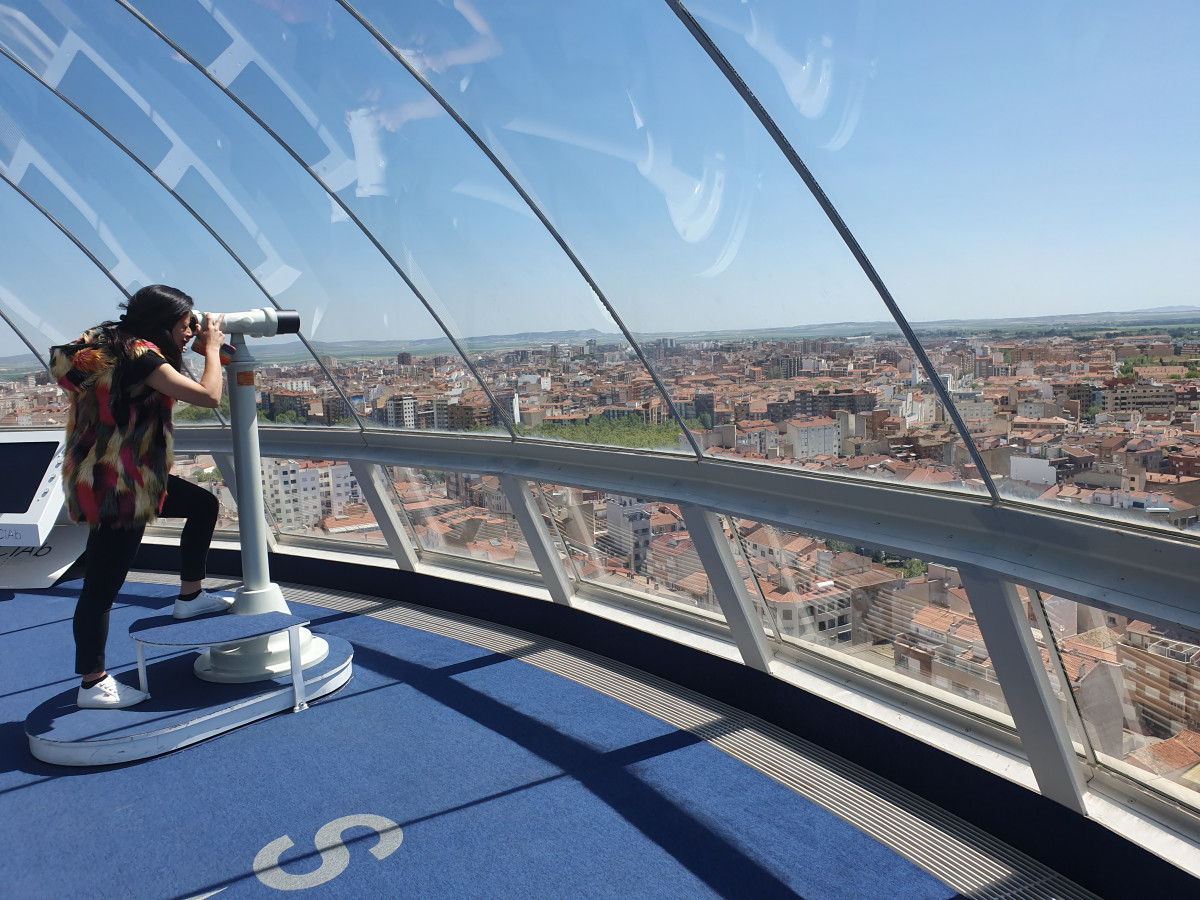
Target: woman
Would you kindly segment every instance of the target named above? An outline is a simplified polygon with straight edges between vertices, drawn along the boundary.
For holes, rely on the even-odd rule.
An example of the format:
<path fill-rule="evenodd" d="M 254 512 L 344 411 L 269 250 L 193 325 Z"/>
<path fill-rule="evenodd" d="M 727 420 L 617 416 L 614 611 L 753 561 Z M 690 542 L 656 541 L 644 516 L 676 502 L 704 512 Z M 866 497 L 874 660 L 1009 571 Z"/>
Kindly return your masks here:
<path fill-rule="evenodd" d="M 86 549 L 84 582 L 73 618 L 77 673 L 83 676 L 76 703 L 80 708 L 124 708 L 145 700 L 148 694 L 116 681 L 104 668 L 110 609 L 133 562 L 147 524 L 159 516 L 187 519 L 181 535 L 181 586 L 172 615 L 180 619 L 227 608 L 232 600 L 202 591 L 207 555 L 218 513 L 217 498 L 200 487 L 168 473 L 172 462 L 172 405 L 175 400 L 210 408 L 217 408 L 222 392 L 222 317 L 197 322 L 190 296 L 172 287 L 153 285 L 140 289 L 123 307 L 119 321 L 108 321 L 85 332 L 76 342 L 51 349 L 51 373 L 71 397 L 63 472 L 67 508 L 73 520 L 91 526 Z M 182 374 L 182 352 L 191 339 L 206 361 L 199 383 Z"/>

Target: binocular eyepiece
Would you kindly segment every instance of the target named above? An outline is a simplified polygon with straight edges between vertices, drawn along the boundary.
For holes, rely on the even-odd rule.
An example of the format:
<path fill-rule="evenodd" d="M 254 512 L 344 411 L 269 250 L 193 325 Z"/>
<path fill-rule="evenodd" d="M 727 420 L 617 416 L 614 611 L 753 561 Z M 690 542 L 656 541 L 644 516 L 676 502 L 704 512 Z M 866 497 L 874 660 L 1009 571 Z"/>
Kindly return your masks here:
<path fill-rule="evenodd" d="M 269 307 L 242 311 L 224 313 L 223 331 L 228 334 L 241 334 L 259 337 L 274 336 L 278 334 L 294 334 L 299 332 L 301 323 L 298 311 L 292 310 L 279 310 Z M 193 310 L 193 327 L 197 328 L 205 315 L 216 315 L 218 314 Z"/>

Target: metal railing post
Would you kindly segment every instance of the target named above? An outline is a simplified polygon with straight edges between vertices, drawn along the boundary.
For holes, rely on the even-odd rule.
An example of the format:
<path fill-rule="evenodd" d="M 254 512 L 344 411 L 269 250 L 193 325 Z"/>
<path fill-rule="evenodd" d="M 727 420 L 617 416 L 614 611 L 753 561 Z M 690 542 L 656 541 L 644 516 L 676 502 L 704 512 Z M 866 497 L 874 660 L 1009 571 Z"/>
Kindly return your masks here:
<path fill-rule="evenodd" d="M 972 566 L 960 566 L 958 570 L 980 630 L 1035 778 L 1043 795 L 1082 815 L 1087 815 L 1084 799 L 1085 786 L 1080 765 L 1057 697 L 1053 690 L 1030 626 L 1023 603 L 1015 586 L 995 573 Z"/>
<path fill-rule="evenodd" d="M 521 530 L 524 535 L 544 583 L 555 603 L 569 605 L 575 590 L 548 529 L 525 481 L 509 474 L 500 474 L 499 479 L 500 485 Z"/>
<path fill-rule="evenodd" d="M 418 571 L 419 557 L 393 505 L 389 502 L 388 495 L 389 489 L 381 466 L 361 460 L 350 459 L 349 464 L 365 500 L 399 568 L 403 571 L 414 572 Z"/>
<path fill-rule="evenodd" d="M 688 532 L 744 662 L 749 667 L 765 672 L 769 672 L 769 662 L 773 655 L 762 624 L 738 573 L 736 562 L 719 516 L 703 508 L 685 503 L 680 506 Z"/>

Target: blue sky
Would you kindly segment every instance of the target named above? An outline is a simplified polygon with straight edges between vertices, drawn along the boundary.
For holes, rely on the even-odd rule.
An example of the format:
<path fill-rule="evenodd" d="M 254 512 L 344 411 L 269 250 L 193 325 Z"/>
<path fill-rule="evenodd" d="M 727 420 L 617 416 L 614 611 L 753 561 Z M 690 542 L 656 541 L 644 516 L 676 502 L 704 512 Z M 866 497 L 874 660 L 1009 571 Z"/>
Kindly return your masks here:
<path fill-rule="evenodd" d="M 1200 143 L 1200 9 L 1191 3 L 868 3 L 708 0 L 690 6 L 805 159 L 912 321 L 1199 304 L 1195 152 Z M 776 326 L 887 318 L 881 304 L 781 154 L 664 4 L 622 0 L 602 4 L 457 0 L 394 3 L 371 0 L 357 4 L 475 128 L 559 228 L 629 327 L 642 332 Z M 365 223 L 458 337 L 568 328 L 616 329 L 565 256 L 466 136 L 340 7 L 322 0 L 215 2 L 216 17 L 191 0 L 134 4 L 220 77 L 284 138 Z M 68 23 L 32 2 L 17 3 L 35 29 L 0 26 L 0 43 L 51 79 L 61 77 L 45 60 L 83 46 L 57 84 L 136 151 L 204 215 L 284 304 L 300 308 L 315 340 L 426 338 L 438 330 L 404 282 L 307 173 L 199 74 L 121 9 L 76 1 Z M 97 215 L 78 237 L 94 249 L 120 247 L 150 277 L 178 284 L 214 309 L 264 305 L 264 295 L 162 188 L 67 110 L 48 116 L 31 80 L 6 63 L 0 97 L 0 167 L 14 167 L 16 133 Z M 102 318 L 116 303 L 85 257 L 46 232 L 36 212 L 2 183 L 11 248 L 37 246 L 7 254 L 0 286 L 29 309 L 53 301 L 67 330 Z M 22 184 L 61 206 L 75 204 L 26 168 Z M 4 336 L 0 355 L 21 350 Z"/>

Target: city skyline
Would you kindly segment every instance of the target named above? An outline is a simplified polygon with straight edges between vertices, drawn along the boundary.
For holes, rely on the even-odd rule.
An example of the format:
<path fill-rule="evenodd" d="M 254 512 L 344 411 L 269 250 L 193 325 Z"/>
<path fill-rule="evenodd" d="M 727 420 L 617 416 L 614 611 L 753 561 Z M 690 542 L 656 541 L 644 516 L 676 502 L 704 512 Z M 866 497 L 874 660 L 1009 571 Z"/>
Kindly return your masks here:
<path fill-rule="evenodd" d="M 984 319 L 951 319 L 909 322 L 918 337 L 932 339 L 944 337 L 950 332 L 979 328 L 978 335 L 992 337 L 988 332 L 1008 329 L 1012 337 L 1022 336 L 1019 330 L 1040 327 L 1044 330 L 1095 329 L 1103 327 L 1142 329 L 1196 324 L 1200 329 L 1200 306 L 1171 306 L 1118 311 L 1114 310 L 1075 314 Z M 866 339 L 883 334 L 896 338 L 903 338 L 895 321 L 880 320 L 871 322 L 830 322 L 759 329 L 726 330 L 710 332 L 678 331 L 633 335 L 640 343 L 669 338 L 691 342 L 712 342 L 758 340 L 771 341 L 834 337 Z M 480 335 L 468 336 L 478 353 L 591 339 L 624 342 L 623 334 L 590 329 Z M 309 341 L 313 347 L 335 356 L 388 356 L 403 350 L 457 354 L 447 337 L 434 338 L 354 341 Z M 252 354 L 264 360 L 293 361 L 310 357 L 302 342 L 250 338 L 249 343 Z M 31 353 L 0 356 L 0 372 L 36 364 Z"/>

